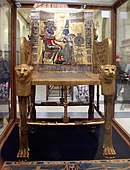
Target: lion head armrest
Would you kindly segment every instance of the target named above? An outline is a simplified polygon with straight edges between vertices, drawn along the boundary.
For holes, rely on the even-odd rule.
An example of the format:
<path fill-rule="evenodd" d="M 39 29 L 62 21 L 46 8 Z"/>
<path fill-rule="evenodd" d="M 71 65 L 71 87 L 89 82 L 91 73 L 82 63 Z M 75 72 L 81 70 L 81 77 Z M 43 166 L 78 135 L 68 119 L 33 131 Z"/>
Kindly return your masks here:
<path fill-rule="evenodd" d="M 20 65 L 19 65 L 15 67 L 16 75 L 16 95 L 19 96 L 30 96 L 31 92 L 31 87 L 32 77 L 32 73 L 33 67 L 26 64 L 22 64 Z"/>
<path fill-rule="evenodd" d="M 113 95 L 115 92 L 115 79 L 116 71 L 116 67 L 115 65 L 111 65 L 107 64 L 109 65 L 102 65 L 100 68 L 99 78 L 101 82 L 101 90 L 103 95 Z"/>

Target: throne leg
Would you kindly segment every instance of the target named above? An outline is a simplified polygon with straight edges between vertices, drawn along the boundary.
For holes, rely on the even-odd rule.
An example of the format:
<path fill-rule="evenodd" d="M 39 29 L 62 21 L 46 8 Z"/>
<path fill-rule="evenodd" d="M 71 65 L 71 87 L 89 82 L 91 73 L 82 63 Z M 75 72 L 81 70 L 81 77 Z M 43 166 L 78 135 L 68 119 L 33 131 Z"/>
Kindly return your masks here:
<path fill-rule="evenodd" d="M 67 98 L 67 86 L 64 86 L 64 103 L 63 101 L 64 113 L 63 122 L 65 123 L 69 123 L 69 118 L 67 109 L 68 105 Z"/>
<path fill-rule="evenodd" d="M 28 97 L 18 96 L 19 103 L 20 119 L 20 134 L 19 132 L 20 136 L 19 149 L 17 156 L 17 159 L 20 160 L 28 160 L 29 158 L 29 152 L 28 137 L 28 132 L 27 117 L 27 105 Z"/>
<path fill-rule="evenodd" d="M 88 116 L 88 120 L 93 120 L 94 118 L 94 86 L 93 85 L 89 85 L 89 103 Z M 96 126 L 94 125 L 89 125 L 89 130 L 91 133 L 95 133 Z"/>
<path fill-rule="evenodd" d="M 114 111 L 114 95 L 107 95 L 109 96 L 104 96 L 105 113 L 105 118 L 104 133 L 103 151 L 103 154 L 105 158 L 115 158 L 116 154 L 116 152 L 114 148 L 113 149 L 112 136 L 112 118 Z"/>

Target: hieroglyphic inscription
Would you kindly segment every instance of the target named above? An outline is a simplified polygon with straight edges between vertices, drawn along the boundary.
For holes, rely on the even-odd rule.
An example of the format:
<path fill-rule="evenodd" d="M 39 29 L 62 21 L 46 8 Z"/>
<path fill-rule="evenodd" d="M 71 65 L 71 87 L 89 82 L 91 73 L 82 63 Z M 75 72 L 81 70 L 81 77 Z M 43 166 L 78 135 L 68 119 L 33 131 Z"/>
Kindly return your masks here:
<path fill-rule="evenodd" d="M 85 34 L 86 32 L 86 46 L 87 50 L 89 47 L 91 50 L 92 46 L 92 38 L 93 30 L 92 26 L 93 22 L 93 12 L 85 12 L 84 15 L 85 29 L 86 29 Z"/>

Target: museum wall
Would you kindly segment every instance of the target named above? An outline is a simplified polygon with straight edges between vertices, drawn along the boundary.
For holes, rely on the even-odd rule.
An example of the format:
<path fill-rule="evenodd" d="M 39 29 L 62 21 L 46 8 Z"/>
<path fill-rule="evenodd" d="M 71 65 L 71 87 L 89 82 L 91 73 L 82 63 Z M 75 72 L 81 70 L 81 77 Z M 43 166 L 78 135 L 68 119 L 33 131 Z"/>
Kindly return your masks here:
<path fill-rule="evenodd" d="M 21 13 L 17 13 L 17 20 L 19 23 L 19 29 L 16 31 L 19 31 L 20 37 L 26 37 L 27 39 L 28 35 L 28 23 L 27 23 L 25 19 L 24 21 L 24 18 L 19 14 Z M 17 24 L 17 26 L 18 26 L 18 25 Z"/>
<path fill-rule="evenodd" d="M 111 22 L 110 17 L 111 19 L 111 13 L 110 11 L 102 10 L 94 10 L 94 24 L 97 30 L 98 40 L 99 41 L 101 41 L 106 38 L 110 38 L 111 36 Z"/>
<path fill-rule="evenodd" d="M 27 22 L 20 12 L 17 12 L 17 30 L 16 28 L 17 31 L 16 36 L 17 34 L 16 43 L 17 41 L 16 46 L 16 56 L 17 58 L 16 61 L 18 65 L 20 62 L 20 41 L 21 37 L 25 37 L 28 38 L 29 30 L 29 26 Z"/>

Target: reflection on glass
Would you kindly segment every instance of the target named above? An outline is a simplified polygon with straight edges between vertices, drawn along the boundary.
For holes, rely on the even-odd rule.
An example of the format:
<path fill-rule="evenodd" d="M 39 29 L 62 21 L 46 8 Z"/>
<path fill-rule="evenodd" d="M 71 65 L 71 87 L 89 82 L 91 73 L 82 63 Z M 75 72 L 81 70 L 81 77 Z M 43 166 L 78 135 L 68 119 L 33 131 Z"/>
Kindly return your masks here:
<path fill-rule="evenodd" d="M 117 120 L 130 135 L 130 128 L 127 123 L 126 120 L 128 121 L 129 117 L 130 118 L 129 114 L 130 106 L 130 66 L 130 30 L 129 32 L 130 26 L 130 3 L 128 2 L 127 2 L 117 9 L 117 39 L 116 58 L 117 72 L 116 95 L 116 112 L 115 117 Z"/>
<path fill-rule="evenodd" d="M 1 19 L 0 26 L 0 63 L 0 135 L 2 131 L 6 126 L 10 118 L 10 100 L 11 96 L 10 91 L 10 76 L 11 78 L 10 71 L 10 61 L 11 41 L 11 9 L 8 3 L 4 0 L 0 1 L 0 21 Z"/>

